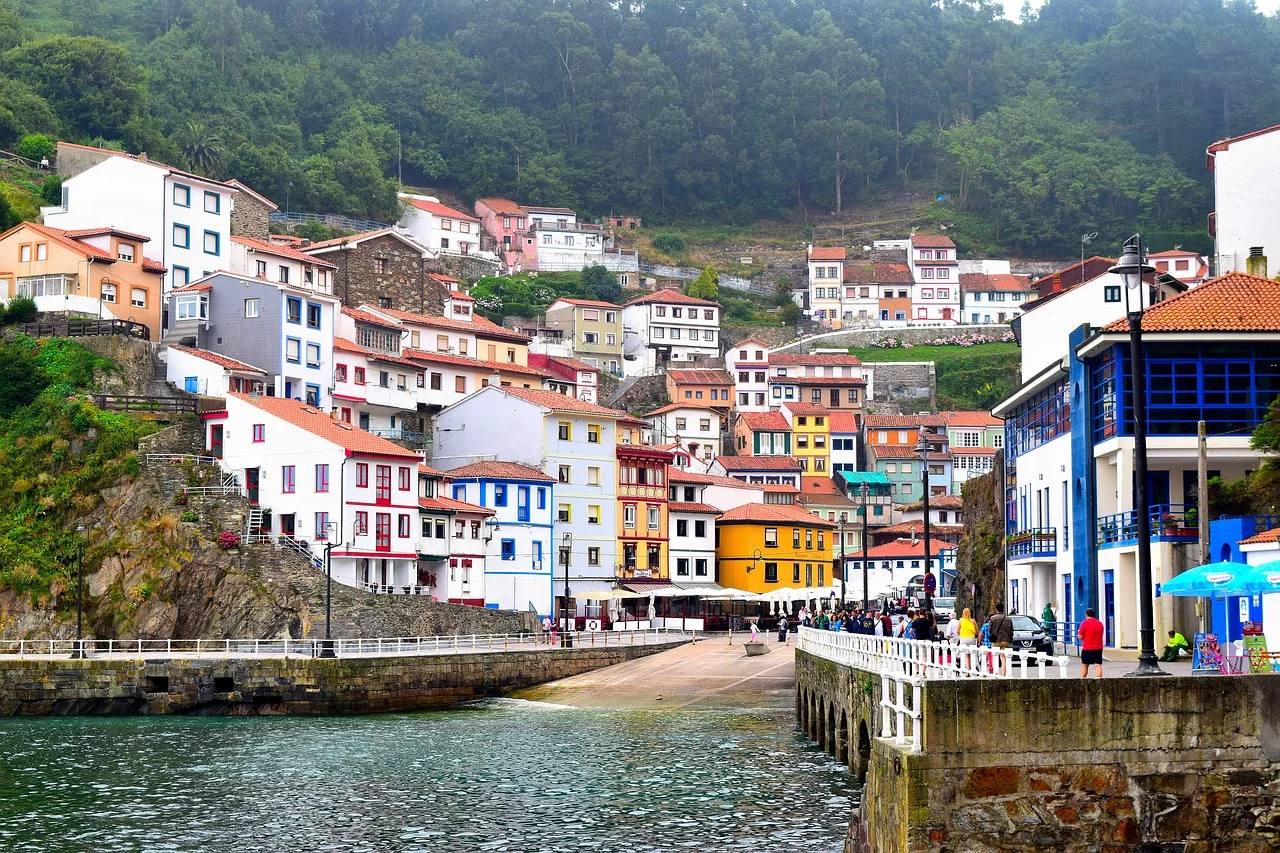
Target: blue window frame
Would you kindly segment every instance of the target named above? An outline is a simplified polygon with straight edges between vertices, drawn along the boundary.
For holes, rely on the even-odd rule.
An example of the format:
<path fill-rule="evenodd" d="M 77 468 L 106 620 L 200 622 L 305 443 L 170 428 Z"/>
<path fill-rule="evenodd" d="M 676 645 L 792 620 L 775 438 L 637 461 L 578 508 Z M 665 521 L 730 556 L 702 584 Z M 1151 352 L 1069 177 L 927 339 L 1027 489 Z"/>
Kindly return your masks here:
<path fill-rule="evenodd" d="M 538 510 L 545 510 L 547 506 L 547 491 L 545 487 L 538 487 L 537 492 Z"/>
<path fill-rule="evenodd" d="M 518 487 L 517 511 L 518 510 L 517 520 L 523 522 L 528 522 L 530 519 L 530 487 L 522 485 Z"/>
<path fill-rule="evenodd" d="M 173 225 L 172 238 L 173 246 L 181 248 L 190 248 L 190 230 L 188 226 L 176 223 Z"/>
<path fill-rule="evenodd" d="M 322 306 L 318 304 L 307 302 L 306 324 L 309 329 L 321 329 Z"/>
<path fill-rule="evenodd" d="M 177 206 L 186 207 L 190 208 L 190 200 L 191 190 L 189 186 L 178 184 L 173 185 L 173 203 Z"/>
<path fill-rule="evenodd" d="M 533 541 L 533 568 L 542 568 L 543 552 L 542 541 Z"/>
<path fill-rule="evenodd" d="M 287 336 L 285 350 L 285 360 L 290 363 L 301 364 L 301 339 Z"/>
<path fill-rule="evenodd" d="M 501 559 L 504 561 L 514 561 L 516 555 L 514 539 L 504 539 L 501 540 Z"/>
<path fill-rule="evenodd" d="M 1069 386 L 1065 380 L 1060 380 L 1047 388 L 1035 394 L 1019 406 L 1015 413 L 1005 420 L 1007 455 L 1012 459 L 1069 432 L 1071 427 L 1071 406 Z"/>
<path fill-rule="evenodd" d="M 452 499 L 460 501 L 465 501 L 465 484 L 454 484 L 452 487 Z"/>
<path fill-rule="evenodd" d="M 286 321 L 295 324 L 300 324 L 302 320 L 302 299 L 290 296 L 286 298 Z"/>
<path fill-rule="evenodd" d="M 203 234 L 203 250 L 205 254 L 216 255 L 220 254 L 220 236 L 216 231 L 205 230 Z"/>
<path fill-rule="evenodd" d="M 306 365 L 310 368 L 319 368 L 321 365 L 321 348 L 319 344 L 313 343 L 307 343 L 306 348 Z"/>
<path fill-rule="evenodd" d="M 502 483 L 494 483 L 494 506 L 503 507 L 507 506 L 507 485 Z"/>
<path fill-rule="evenodd" d="M 204 191 L 204 208 L 205 212 L 215 214 L 220 214 L 220 210 L 221 196 L 216 192 Z"/>
<path fill-rule="evenodd" d="M 320 404 L 320 396 L 321 392 L 320 385 L 308 383 L 305 387 L 305 400 L 308 405 L 318 407 Z"/>
<path fill-rule="evenodd" d="M 177 265 L 172 266 L 172 285 L 175 287 L 180 287 L 189 283 L 190 279 L 190 272 L 188 267 Z"/>

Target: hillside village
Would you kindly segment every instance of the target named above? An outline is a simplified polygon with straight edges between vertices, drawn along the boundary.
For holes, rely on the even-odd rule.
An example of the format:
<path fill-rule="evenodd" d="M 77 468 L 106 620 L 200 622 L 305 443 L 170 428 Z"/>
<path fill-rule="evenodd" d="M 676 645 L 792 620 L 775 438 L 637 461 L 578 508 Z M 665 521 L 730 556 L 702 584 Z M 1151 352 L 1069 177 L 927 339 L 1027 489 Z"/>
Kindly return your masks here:
<path fill-rule="evenodd" d="M 1028 612 L 1051 600 L 1065 608 L 1124 590 L 1133 544 L 1123 536 L 1095 544 L 1090 523 L 1070 525 L 1070 512 L 1125 513 L 1132 452 L 1107 446 L 1127 433 L 1119 380 L 1127 369 L 1119 338 L 1129 305 L 1114 259 L 1094 256 L 1039 275 L 1015 273 L 1009 261 L 964 258 L 946 233 L 915 233 L 862 246 L 808 246 L 803 259 L 808 276 L 791 291 L 807 338 L 788 343 L 728 329 L 716 287 L 656 275 L 617 238 L 641 223 L 625 214 L 591 223 L 572 210 L 483 196 L 469 212 L 422 193 L 402 193 L 399 222 L 317 241 L 282 231 L 278 204 L 237 179 L 217 180 L 134 154 L 63 142 L 48 167 L 62 177 L 61 201 L 0 235 L 0 296 L 34 301 L 33 335 L 90 330 L 149 340 L 165 386 L 131 407 L 189 402 L 203 426 L 192 456 L 210 457 L 252 506 L 242 529 L 221 531 L 238 542 L 274 542 L 304 554 L 336 581 L 371 596 L 406 595 L 502 610 L 565 613 L 582 627 L 719 626 L 741 601 L 788 608 L 862 596 L 861 568 L 868 567 L 870 596 L 908 597 L 933 570 L 943 592 L 956 592 L 956 550 L 964 533 L 961 487 L 1006 461 L 1007 600 L 1014 611 Z M 1154 253 L 1138 297 L 1154 334 L 1213 336 L 1239 343 L 1256 329 L 1236 327 L 1223 309 L 1275 299 L 1262 249 L 1270 236 L 1237 224 L 1257 214 L 1222 201 L 1217 212 L 1219 244 L 1213 259 L 1175 249 Z M 1022 348 L 1022 387 L 993 411 L 904 411 L 889 365 L 853 356 L 848 336 L 883 331 L 942 344 L 1016 339 Z M 555 296 L 540 316 L 492 321 L 471 292 L 478 279 L 600 269 L 616 282 L 620 300 Z M 1230 424 L 1258 423 L 1274 393 L 1257 364 L 1246 371 L 1204 351 L 1155 361 L 1170 387 L 1153 380 L 1153 405 L 1183 407 L 1182 367 L 1223 377 L 1222 399 L 1250 398 Z M 1186 481 L 1190 451 L 1173 441 L 1160 461 L 1160 505 L 1182 525 L 1196 500 Z M 1210 438 L 1218 473 L 1242 475 L 1259 462 L 1235 437 Z M 1071 412 L 1089 415 L 1091 454 L 1080 455 Z M 1100 556 L 1085 570 L 1067 552 L 1083 546 Z M 1133 627 L 1119 611 L 1113 641 L 1129 643 Z M 1169 414 L 1166 434 L 1182 436 L 1190 416 Z M 1222 147 L 1217 179 L 1231 180 L 1231 162 Z M 1076 497 L 1071 478 L 1092 484 L 1093 497 Z M 641 384 L 653 391 L 645 406 L 630 406 Z M 1229 150 L 1274 144 L 1262 135 Z M 1038 450 L 1070 435 L 1071 449 Z"/>

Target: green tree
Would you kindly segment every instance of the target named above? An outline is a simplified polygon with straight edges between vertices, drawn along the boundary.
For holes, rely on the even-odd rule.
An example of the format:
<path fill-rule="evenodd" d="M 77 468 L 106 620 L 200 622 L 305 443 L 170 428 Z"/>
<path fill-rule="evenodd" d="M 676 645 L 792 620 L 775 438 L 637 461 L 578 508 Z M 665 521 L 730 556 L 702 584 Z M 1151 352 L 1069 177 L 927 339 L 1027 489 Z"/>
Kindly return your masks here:
<path fill-rule="evenodd" d="M 45 158 L 53 158 L 56 153 L 56 141 L 54 137 L 40 133 L 32 133 L 22 137 L 19 141 L 15 151 L 18 155 L 38 163 Z"/>
<path fill-rule="evenodd" d="M 8 417 L 20 408 L 32 402 L 47 385 L 47 379 L 36 359 L 33 347 L 21 341 L 0 345 L 0 417 Z"/>
<path fill-rule="evenodd" d="M 174 136 L 174 140 L 182 152 L 190 169 L 195 172 L 210 177 L 220 177 L 226 154 L 226 147 L 221 137 L 207 126 L 203 121 L 189 120 L 182 125 Z"/>
<path fill-rule="evenodd" d="M 716 301 L 719 295 L 719 276 L 714 267 L 709 266 L 704 268 L 697 278 L 689 285 L 686 291 L 689 296 Z"/>
<path fill-rule="evenodd" d="M 8 199 L 2 191 L 0 191 L 0 233 L 4 232 L 21 221 Z"/>
<path fill-rule="evenodd" d="M 72 132 L 85 136 L 120 137 L 142 108 L 145 94 L 142 71 L 123 47 L 98 37 L 54 36 L 18 45 L 0 56 L 0 70 L 27 84 L 49 103 Z"/>
<path fill-rule="evenodd" d="M 622 299 L 622 289 L 617 278 L 612 272 L 602 265 L 591 265 L 583 269 L 581 275 L 581 284 L 584 290 L 590 293 L 597 299 L 616 303 Z"/>

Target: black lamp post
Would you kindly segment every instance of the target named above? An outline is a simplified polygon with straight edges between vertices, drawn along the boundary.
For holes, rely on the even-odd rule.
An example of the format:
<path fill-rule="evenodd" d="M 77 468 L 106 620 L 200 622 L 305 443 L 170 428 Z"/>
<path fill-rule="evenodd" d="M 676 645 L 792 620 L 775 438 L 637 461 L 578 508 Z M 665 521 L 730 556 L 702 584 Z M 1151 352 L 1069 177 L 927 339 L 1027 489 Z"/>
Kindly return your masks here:
<path fill-rule="evenodd" d="M 74 659 L 81 659 L 86 657 L 83 642 L 83 563 L 84 539 L 87 529 L 86 525 L 82 522 L 77 524 L 76 530 L 77 534 L 76 615 L 76 640 L 70 656 Z"/>
<path fill-rule="evenodd" d="M 928 462 L 928 444 L 925 434 L 925 428 L 922 422 L 919 428 L 919 440 L 916 448 L 921 456 L 923 492 L 922 496 L 924 563 L 925 570 L 924 579 L 924 609 L 926 614 L 931 615 L 933 611 L 932 598 L 932 591 L 930 586 L 931 564 L 930 508 L 929 504 L 930 490 Z"/>
<path fill-rule="evenodd" d="M 868 501 L 870 488 L 869 483 L 864 482 L 861 486 L 862 508 L 862 532 L 861 536 L 862 558 L 863 607 L 865 611 L 869 603 L 869 595 L 868 566 L 869 555 L 868 532 L 869 528 L 868 513 Z"/>
<path fill-rule="evenodd" d="M 847 566 L 845 550 L 845 530 L 846 520 L 842 517 L 839 527 L 840 546 L 839 567 L 839 573 L 842 604 L 846 594 L 847 572 Z"/>
<path fill-rule="evenodd" d="M 572 544 L 572 533 L 565 532 L 562 539 L 561 556 L 564 569 L 564 587 L 561 612 L 562 629 L 560 646 L 567 648 L 573 645 L 568 607 L 570 592 L 569 580 L 570 560 Z"/>
<path fill-rule="evenodd" d="M 323 524 L 327 540 L 324 547 L 324 555 L 326 575 L 325 617 L 325 635 L 319 651 L 319 657 L 326 658 L 336 657 L 331 635 L 331 603 L 332 585 L 331 552 L 334 544 L 333 535 L 336 529 L 335 523 L 330 521 Z"/>
<path fill-rule="evenodd" d="M 1137 668 L 1129 676 L 1168 675 L 1159 666 L 1154 646 L 1154 629 L 1150 508 L 1148 504 L 1148 487 L 1145 382 L 1146 374 L 1141 335 L 1143 305 L 1143 278 L 1155 270 L 1147 261 L 1140 233 L 1125 241 L 1121 258 L 1108 272 L 1118 275 L 1125 285 L 1125 299 L 1130 341 L 1130 369 L 1135 463 L 1134 508 L 1137 531 L 1138 590 L 1140 611 L 1140 651 Z M 1137 293 L 1137 305 L 1131 303 L 1130 292 Z"/>

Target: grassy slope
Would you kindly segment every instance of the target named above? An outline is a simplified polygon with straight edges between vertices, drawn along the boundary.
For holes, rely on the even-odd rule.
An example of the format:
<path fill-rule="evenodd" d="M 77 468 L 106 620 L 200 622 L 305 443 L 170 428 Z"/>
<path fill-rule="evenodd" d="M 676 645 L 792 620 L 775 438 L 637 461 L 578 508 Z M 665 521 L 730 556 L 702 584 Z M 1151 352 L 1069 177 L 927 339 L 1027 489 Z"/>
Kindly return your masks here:
<path fill-rule="evenodd" d="M 41 204 L 39 176 L 30 170 L 7 163 L 0 163 L 0 194 L 5 196 L 14 212 L 22 220 L 32 221 L 39 219 L 39 208 Z"/>
<path fill-rule="evenodd" d="M 934 361 L 937 373 L 938 407 L 942 409 L 960 409 L 989 410 L 992 405 L 1011 394 L 1018 386 L 1020 362 L 1020 348 L 1013 342 L 1000 342 L 967 347 L 953 346 L 920 346 L 890 349 L 869 347 L 851 349 L 852 354 L 867 362 Z"/>

